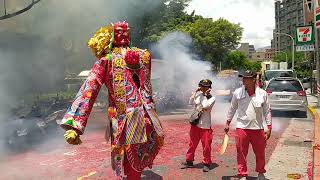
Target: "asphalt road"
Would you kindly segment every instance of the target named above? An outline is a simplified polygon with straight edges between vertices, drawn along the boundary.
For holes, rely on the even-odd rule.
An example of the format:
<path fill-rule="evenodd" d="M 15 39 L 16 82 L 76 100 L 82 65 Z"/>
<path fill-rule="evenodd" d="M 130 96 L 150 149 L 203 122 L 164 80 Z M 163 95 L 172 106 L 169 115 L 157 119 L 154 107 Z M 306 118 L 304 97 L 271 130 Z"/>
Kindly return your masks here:
<path fill-rule="evenodd" d="M 0 168 L 0 179 L 4 179 L 8 180 L 15 179 L 19 180 L 34 179 L 91 179 L 114 179 L 110 164 L 110 145 L 104 141 L 104 112 L 97 112 L 91 116 L 85 135 L 82 136 L 83 144 L 78 146 L 67 145 L 64 141 L 63 136 L 53 137 L 47 141 L 26 151 L 1 157 Z M 185 169 L 180 169 L 180 163 L 184 160 L 188 145 L 188 134 L 190 126 L 185 119 L 186 115 L 182 110 L 174 115 L 161 116 L 166 133 L 165 144 L 154 162 L 153 169 L 146 169 L 143 173 L 142 179 L 171 179 L 231 179 L 237 173 L 236 168 L 236 153 L 233 127 L 230 132 L 230 141 L 225 155 L 219 155 L 219 150 L 222 139 L 224 135 L 223 129 L 228 106 L 229 102 L 216 102 L 213 112 L 213 131 L 212 158 L 214 163 L 208 173 L 202 173 L 202 153 L 201 142 L 198 147 L 195 162 L 195 168 Z M 309 125 L 311 121 L 310 117 L 304 118 L 298 118 L 292 113 L 282 113 L 275 113 L 273 120 L 273 132 L 266 149 L 267 163 L 271 162 L 273 154 L 279 145 L 283 135 L 290 124 L 297 122 L 302 122 Z M 248 158 L 249 169 L 252 179 L 256 178 L 255 167 L 255 159 L 251 148 L 250 147 Z M 303 168 L 307 174 L 307 165 L 302 164 Z M 289 143 L 288 148 L 296 148 Z M 309 146 L 310 142 L 305 142 L 305 147 Z M 285 174 L 290 172 L 282 172 Z M 311 131 L 307 135 L 311 134 Z"/>

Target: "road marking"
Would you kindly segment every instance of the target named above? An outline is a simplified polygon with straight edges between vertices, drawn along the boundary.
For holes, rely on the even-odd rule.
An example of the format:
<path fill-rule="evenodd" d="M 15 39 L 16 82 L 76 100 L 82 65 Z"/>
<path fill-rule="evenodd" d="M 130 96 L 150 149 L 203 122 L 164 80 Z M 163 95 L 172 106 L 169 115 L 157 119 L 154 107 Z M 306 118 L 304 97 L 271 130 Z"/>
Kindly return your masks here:
<path fill-rule="evenodd" d="M 67 159 L 63 159 L 59 160 L 51 163 L 49 162 L 53 160 L 48 160 L 40 162 L 39 164 L 45 166 L 49 165 L 53 165 L 66 160 Z"/>
<path fill-rule="evenodd" d="M 111 147 L 107 149 L 96 150 L 96 152 L 103 152 L 111 150 Z"/>
<path fill-rule="evenodd" d="M 64 155 L 71 156 L 73 156 L 77 154 L 77 151 L 75 150 L 72 151 L 64 153 Z"/>
<path fill-rule="evenodd" d="M 50 162 L 52 160 L 48 160 L 38 163 L 41 165 L 49 165 L 47 164 L 46 163 L 46 162 Z"/>
<path fill-rule="evenodd" d="M 97 173 L 98 172 L 94 171 L 89 173 L 88 174 L 77 178 L 77 180 L 84 180 L 82 179 L 87 178 Z"/>
<path fill-rule="evenodd" d="M 53 165 L 66 160 L 67 159 L 62 159 L 60 160 L 59 160 L 50 164 L 51 165 Z"/>

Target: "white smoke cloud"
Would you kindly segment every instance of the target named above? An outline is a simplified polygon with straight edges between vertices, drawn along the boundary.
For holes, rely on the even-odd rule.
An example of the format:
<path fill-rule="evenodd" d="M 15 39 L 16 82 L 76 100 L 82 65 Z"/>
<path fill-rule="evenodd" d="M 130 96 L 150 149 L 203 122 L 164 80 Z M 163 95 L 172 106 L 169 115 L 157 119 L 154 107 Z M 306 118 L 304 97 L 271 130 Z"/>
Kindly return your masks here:
<path fill-rule="evenodd" d="M 206 78 L 210 78 L 210 73 L 207 72 L 210 70 L 210 63 L 199 60 L 196 55 L 192 54 L 190 50 L 192 45 L 192 38 L 184 33 L 178 32 L 172 32 L 163 37 L 159 42 L 151 47 L 152 52 L 157 53 L 161 57 L 160 61 L 163 62 L 158 67 L 153 67 L 157 75 L 154 76 L 160 76 L 159 93 L 159 98 L 164 98 L 168 99 L 164 101 L 168 102 L 168 104 L 163 104 L 168 108 L 172 107 L 172 108 L 180 106 L 186 106 L 188 101 L 189 96 L 198 86 L 198 82 L 202 79 Z"/>
<path fill-rule="evenodd" d="M 222 81 L 217 82 L 214 74 L 211 69 L 211 64 L 198 58 L 199 57 L 192 53 L 192 38 L 188 35 L 181 32 L 173 32 L 168 34 L 164 37 L 155 45 L 150 49 L 154 52 L 160 54 L 162 64 L 152 68 L 159 68 L 157 69 L 152 69 L 156 72 L 156 76 L 160 76 L 161 81 L 159 89 L 160 98 L 166 96 L 168 103 L 163 105 L 169 108 L 180 107 L 184 107 L 193 108 L 187 105 L 192 92 L 198 88 L 198 82 L 202 79 L 209 79 L 213 82 L 212 93 L 214 95 L 216 86 L 223 86 Z M 212 112 L 213 124 L 224 124 L 229 105 L 228 101 L 217 101 L 213 108 Z"/>
<path fill-rule="evenodd" d="M 37 94 L 50 91 L 55 92 L 62 88 L 65 74 L 72 73 L 79 73 L 80 71 L 90 69 L 93 63 L 95 58 L 86 45 L 88 40 L 98 28 L 113 22 L 127 20 L 132 27 L 139 26 L 141 16 L 147 11 L 151 11 L 163 1 L 146 0 L 144 1 L 126 0 L 111 1 L 99 0 L 94 1 L 80 0 L 57 1 L 55 0 L 42 0 L 28 11 L 15 17 L 0 21 L 0 125 L 0 156 L 4 150 L 1 148 L 3 145 L 4 135 L 9 135 L 2 130 L 12 116 L 9 112 L 13 109 L 23 105 L 22 98 L 29 97 L 31 103 L 35 100 L 33 94 Z M 26 1 L 15 1 L 13 0 L 7 3 L 9 14 L 26 6 Z"/>

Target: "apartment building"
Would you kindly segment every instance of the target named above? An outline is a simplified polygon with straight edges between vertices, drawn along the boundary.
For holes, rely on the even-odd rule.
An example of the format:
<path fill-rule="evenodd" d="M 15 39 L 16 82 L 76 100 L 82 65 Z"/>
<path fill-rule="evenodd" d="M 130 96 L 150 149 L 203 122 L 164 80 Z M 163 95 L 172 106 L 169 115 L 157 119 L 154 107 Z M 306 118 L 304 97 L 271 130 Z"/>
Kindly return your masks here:
<path fill-rule="evenodd" d="M 290 37 L 282 34 L 276 34 L 278 33 L 282 33 L 290 35 L 294 38 L 296 29 L 296 27 L 305 25 L 304 10 L 305 6 L 304 2 L 309 1 L 307 0 L 276 0 L 275 3 L 275 26 L 272 44 L 272 48 L 276 51 L 282 51 L 286 52 L 291 51 L 292 43 L 292 41 Z"/>

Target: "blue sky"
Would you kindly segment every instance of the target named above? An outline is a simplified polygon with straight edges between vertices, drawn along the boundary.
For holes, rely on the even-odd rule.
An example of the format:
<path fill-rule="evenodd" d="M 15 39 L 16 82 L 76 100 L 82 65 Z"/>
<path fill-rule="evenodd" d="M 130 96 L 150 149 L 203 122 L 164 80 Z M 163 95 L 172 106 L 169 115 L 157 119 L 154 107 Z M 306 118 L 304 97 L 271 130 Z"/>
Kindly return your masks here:
<path fill-rule="evenodd" d="M 274 14 L 274 0 L 192 0 L 189 5 L 187 11 L 190 12 L 195 9 L 196 14 L 201 15 L 205 17 L 216 19 L 222 17 L 234 23 L 239 23 L 244 28 L 243 35 L 241 42 L 248 42 L 253 45 L 257 48 L 271 45 L 272 31 L 275 25 Z"/>

